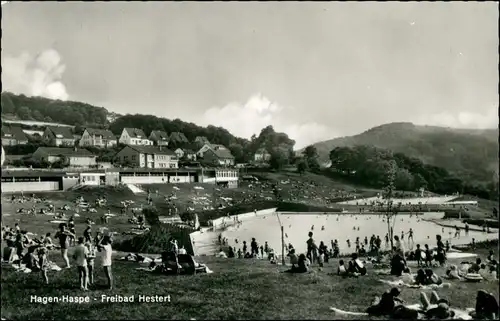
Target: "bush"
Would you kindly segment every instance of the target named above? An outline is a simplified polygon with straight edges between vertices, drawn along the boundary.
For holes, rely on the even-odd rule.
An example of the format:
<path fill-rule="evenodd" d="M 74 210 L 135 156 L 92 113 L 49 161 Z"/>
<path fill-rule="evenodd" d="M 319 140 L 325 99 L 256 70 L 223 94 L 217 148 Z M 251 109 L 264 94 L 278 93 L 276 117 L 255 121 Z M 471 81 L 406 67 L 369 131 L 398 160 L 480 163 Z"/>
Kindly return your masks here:
<path fill-rule="evenodd" d="M 170 224 L 159 223 L 161 224 L 152 226 L 150 230 L 144 234 L 135 236 L 129 239 L 127 239 L 116 245 L 115 248 L 120 251 L 135 253 L 148 253 L 159 254 L 166 250 L 169 245 L 169 241 L 171 237 L 175 238 L 178 242 L 179 247 L 184 247 L 189 254 L 193 255 L 193 250 L 190 238 L 190 233 L 194 232 L 194 229 L 181 227 Z"/>

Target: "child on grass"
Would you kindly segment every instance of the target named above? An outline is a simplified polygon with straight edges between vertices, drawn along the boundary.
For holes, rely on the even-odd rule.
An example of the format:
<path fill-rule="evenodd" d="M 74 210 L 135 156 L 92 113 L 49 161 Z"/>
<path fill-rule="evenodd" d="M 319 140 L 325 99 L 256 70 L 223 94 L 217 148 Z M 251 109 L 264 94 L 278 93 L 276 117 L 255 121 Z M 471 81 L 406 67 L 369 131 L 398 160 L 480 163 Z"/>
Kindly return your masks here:
<path fill-rule="evenodd" d="M 38 258 L 40 270 L 44 281 L 47 286 L 49 283 L 48 277 L 47 272 L 48 274 L 49 265 L 47 257 L 47 252 L 46 248 L 42 247 L 38 250 Z"/>
<path fill-rule="evenodd" d="M 93 275 L 94 269 L 94 265 L 96 254 L 96 249 L 94 245 L 89 241 L 90 242 L 86 242 L 85 246 L 86 246 L 89 252 L 87 256 L 87 260 L 88 278 L 88 285 L 93 285 L 94 281 L 94 273 Z"/>

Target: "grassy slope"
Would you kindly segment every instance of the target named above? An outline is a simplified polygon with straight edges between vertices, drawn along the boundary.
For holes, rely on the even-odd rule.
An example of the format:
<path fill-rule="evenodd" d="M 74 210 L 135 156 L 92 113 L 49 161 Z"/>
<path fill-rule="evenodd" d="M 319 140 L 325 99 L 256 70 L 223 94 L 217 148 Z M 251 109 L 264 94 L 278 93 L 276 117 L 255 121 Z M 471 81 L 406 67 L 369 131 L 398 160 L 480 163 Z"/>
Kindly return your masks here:
<path fill-rule="evenodd" d="M 135 269 L 139 264 L 131 262 L 115 262 L 113 267 L 115 275 L 116 287 L 112 292 L 99 289 L 90 291 L 84 294 L 77 289 L 77 273 L 75 269 L 49 273 L 51 284 L 46 287 L 41 286 L 40 274 L 20 274 L 6 268 L 2 268 L 2 290 L 1 295 L 2 317 L 9 319 L 191 319 L 345 319 L 329 311 L 330 305 L 345 310 L 363 311 L 369 304 L 374 295 L 379 295 L 389 287 L 378 281 L 380 277 L 372 273 L 360 279 L 345 279 L 327 274 L 334 271 L 338 263 L 330 261 L 322 272 L 315 267 L 313 273 L 304 275 L 289 275 L 281 272 L 283 268 L 264 261 L 239 259 L 226 260 L 203 256 L 199 261 L 207 264 L 216 273 L 209 275 L 183 276 L 159 276 Z M 455 307 L 473 307 L 477 289 L 485 289 L 498 297 L 498 282 L 475 284 L 454 281 L 451 288 L 437 290 L 440 296 L 450 299 Z M 171 303 L 100 303 L 101 294 L 116 294 L 124 296 L 136 295 L 171 295 Z M 74 295 L 89 295 L 92 303 L 84 304 L 50 304 L 46 305 L 29 303 L 30 295 L 49 296 Z M 417 303 L 420 291 L 416 289 L 403 289 L 402 298 L 411 303 Z M 97 285 L 105 283 L 102 271 L 98 270 L 96 274 Z M 60 262 L 57 254 L 53 254 L 51 259 Z"/>
<path fill-rule="evenodd" d="M 72 210 L 66 212 L 66 216 L 69 217 L 74 213 L 74 200 L 79 196 L 83 196 L 93 207 L 95 199 L 99 196 L 106 196 L 108 200 L 108 206 L 104 208 L 98 208 L 97 213 L 79 212 L 80 217 L 75 217 L 76 233 L 80 235 L 86 227 L 86 221 L 88 217 L 96 223 L 93 227 L 94 232 L 100 227 L 104 227 L 100 220 L 102 216 L 108 209 L 118 216 L 110 218 L 108 226 L 114 231 L 120 233 L 130 230 L 133 225 L 127 222 L 131 215 L 125 216 L 120 216 L 120 201 L 127 200 L 134 200 L 135 204 L 131 207 L 138 207 L 142 204 L 146 204 L 145 196 L 137 197 L 127 189 L 99 188 L 85 188 L 80 190 L 61 192 L 36 193 L 36 197 L 44 197 L 51 200 L 56 209 L 68 204 Z M 59 225 L 48 222 L 54 219 L 53 216 L 38 214 L 35 216 L 24 214 L 17 214 L 16 210 L 20 208 L 28 209 L 34 205 L 31 201 L 23 204 L 11 203 L 9 196 L 3 196 L 1 205 L 2 209 L 2 214 L 11 214 L 7 216 L 2 215 L 2 223 L 7 226 L 14 226 L 14 223 L 19 223 L 20 227 L 28 231 L 42 235 L 48 232 L 55 233 Z M 37 211 L 44 206 L 36 204 Z M 121 234 L 117 239 L 121 239 Z M 56 211 L 61 213 L 61 210 Z"/>

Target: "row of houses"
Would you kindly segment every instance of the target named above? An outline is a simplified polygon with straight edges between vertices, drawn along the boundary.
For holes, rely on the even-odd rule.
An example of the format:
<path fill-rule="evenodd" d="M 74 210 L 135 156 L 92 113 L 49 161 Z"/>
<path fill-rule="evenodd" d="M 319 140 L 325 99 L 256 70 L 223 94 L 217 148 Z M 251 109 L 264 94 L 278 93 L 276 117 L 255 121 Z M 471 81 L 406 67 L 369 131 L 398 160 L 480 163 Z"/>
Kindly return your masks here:
<path fill-rule="evenodd" d="M 169 142 L 174 141 L 183 144 L 189 144 L 189 141 L 182 132 L 173 132 L 169 135 L 163 131 L 154 130 L 147 138 L 142 129 L 132 128 L 124 128 L 118 139 L 110 130 L 90 128 L 86 128 L 77 144 L 77 138 L 68 127 L 56 127 L 48 126 L 40 137 L 50 145 L 57 147 L 73 147 L 77 145 L 81 148 L 89 147 L 110 148 L 116 147 L 118 143 L 129 146 L 119 152 L 117 156 L 123 160 L 131 161 L 138 165 L 143 164 L 148 165 L 155 162 L 156 156 L 163 160 L 167 152 L 172 153 L 167 149 Z M 202 160 L 224 166 L 231 166 L 235 165 L 235 160 L 229 149 L 219 144 L 212 144 L 205 136 L 199 136 L 194 139 L 190 148 L 177 148 L 172 152 L 180 159 L 184 158 L 193 161 Z M 28 143 L 28 135 L 19 127 L 2 125 L 2 146 L 22 145 Z M 254 154 L 254 162 L 268 162 L 271 156 L 265 149 L 261 148 Z M 132 156 L 137 152 L 148 156 L 143 159 L 132 160 Z M 169 162 L 160 162 L 161 166 L 174 166 Z"/>
<path fill-rule="evenodd" d="M 122 164 L 127 164 L 127 167 L 139 168 L 164 169 L 174 169 L 179 168 L 179 161 L 182 157 L 183 150 L 179 149 L 172 151 L 166 147 L 162 146 L 149 146 L 127 145 L 117 153 L 115 157 L 118 162 Z M 86 149 L 74 147 L 73 148 L 63 147 L 39 147 L 31 156 L 35 161 L 53 163 L 62 162 L 69 167 L 92 167 L 97 166 L 96 156 Z M 210 147 L 206 147 L 198 154 L 189 155 L 194 159 L 199 155 L 204 161 L 204 163 L 216 166 L 230 167 L 234 165 L 234 159 L 229 150 L 220 145 L 210 145 Z"/>

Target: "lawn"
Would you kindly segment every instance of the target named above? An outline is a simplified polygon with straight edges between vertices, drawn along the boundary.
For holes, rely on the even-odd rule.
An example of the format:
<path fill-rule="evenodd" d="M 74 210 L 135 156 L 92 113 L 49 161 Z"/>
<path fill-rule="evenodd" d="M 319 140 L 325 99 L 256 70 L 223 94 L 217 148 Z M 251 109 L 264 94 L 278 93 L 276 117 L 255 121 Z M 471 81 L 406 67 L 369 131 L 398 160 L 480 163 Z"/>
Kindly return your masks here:
<path fill-rule="evenodd" d="M 375 295 L 379 295 L 390 287 L 378 281 L 381 277 L 369 272 L 366 277 L 346 279 L 331 275 L 338 263 L 330 261 L 321 272 L 315 265 L 311 274 L 291 275 L 281 272 L 284 268 L 260 260 L 246 259 L 222 259 L 210 257 L 199 257 L 198 261 L 207 264 L 214 272 L 214 274 L 189 276 L 161 276 L 134 269 L 140 264 L 132 262 L 115 261 L 113 266 L 116 284 L 115 289 L 111 291 L 96 289 L 84 293 L 77 289 L 77 273 L 75 268 L 49 274 L 51 285 L 42 286 L 40 275 L 18 273 L 2 266 L 2 288 L 1 295 L 2 317 L 11 320 L 41 319 L 233 319 L 346 319 L 329 311 L 329 307 L 333 306 L 345 310 L 362 311 L 368 306 Z M 498 298 L 498 282 L 482 283 L 477 284 L 453 281 L 450 288 L 438 290 L 439 295 L 450 300 L 455 307 L 474 307 L 476 290 L 483 289 L 493 293 Z M 89 296 L 90 303 L 73 304 L 67 303 L 54 303 L 45 305 L 37 303 L 30 303 L 30 295 L 50 297 L 66 295 L 79 296 Z M 100 297 L 104 295 L 135 296 L 135 303 L 102 303 Z M 163 296 L 170 295 L 171 303 L 137 303 L 139 295 Z M 420 290 L 404 288 L 401 297 L 407 302 L 417 304 Z M 96 274 L 96 284 L 104 284 L 104 275 L 99 269 Z M 51 253 L 51 259 L 60 264 L 58 253 Z M 384 275 L 384 279 L 394 279 Z"/>
<path fill-rule="evenodd" d="M 51 202 L 54 206 L 57 212 L 65 212 L 66 217 L 71 217 L 75 212 L 74 210 L 75 206 L 74 201 L 77 197 L 81 196 L 94 207 L 94 201 L 99 197 L 106 196 L 108 201 L 107 206 L 97 209 L 96 213 L 85 212 L 79 208 L 79 217 L 74 218 L 77 235 L 81 235 L 86 227 L 86 220 L 89 218 L 96 223 L 92 226 L 94 231 L 101 227 L 108 227 L 113 231 L 118 233 L 117 240 L 121 238 L 122 232 L 130 231 L 131 228 L 135 226 L 127 222 L 132 215 L 120 215 L 121 206 L 120 202 L 126 200 L 132 200 L 135 202 L 131 207 L 139 207 L 142 205 L 147 205 L 145 196 L 136 196 L 131 191 L 126 188 L 115 188 L 107 187 L 105 188 L 83 188 L 78 190 L 61 192 L 39 192 L 34 195 L 40 198 L 45 198 Z M 41 214 L 32 215 L 15 213 L 20 208 L 28 209 L 32 207 L 34 203 L 29 201 L 22 204 L 16 203 L 12 203 L 9 195 L 2 195 L 2 225 L 13 227 L 15 223 L 19 223 L 21 229 L 40 235 L 50 232 L 54 234 L 59 225 L 49 222 L 55 218 L 52 216 Z M 117 216 L 110 218 L 107 225 L 101 223 L 101 218 L 108 210 Z M 47 206 L 43 203 L 35 203 L 37 211 Z M 57 210 L 66 204 L 72 209 L 68 211 Z"/>

